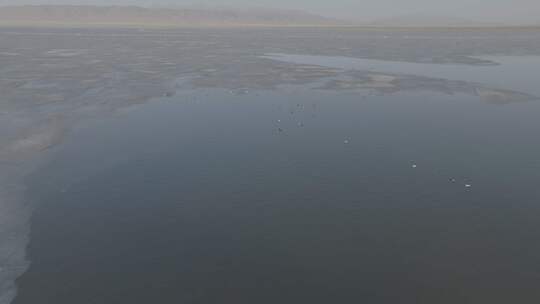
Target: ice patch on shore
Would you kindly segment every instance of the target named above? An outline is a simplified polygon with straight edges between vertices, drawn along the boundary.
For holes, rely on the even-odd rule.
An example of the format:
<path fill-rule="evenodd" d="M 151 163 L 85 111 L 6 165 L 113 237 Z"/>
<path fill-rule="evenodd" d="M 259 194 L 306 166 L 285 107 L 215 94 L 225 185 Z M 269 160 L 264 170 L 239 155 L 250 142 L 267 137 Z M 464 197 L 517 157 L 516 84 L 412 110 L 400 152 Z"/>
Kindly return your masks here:
<path fill-rule="evenodd" d="M 25 201 L 23 195 L 22 180 L 22 172 L 17 168 L 11 168 L 11 170 L 3 171 L 0 177 L 0 304 L 8 304 L 13 300 L 16 295 L 17 291 L 15 280 L 27 270 L 29 262 L 26 258 L 26 250 L 30 228 L 29 223 L 31 212 L 31 207 Z"/>
<path fill-rule="evenodd" d="M 17 132 L 16 137 L 6 136 L 0 140 L 0 304 L 9 304 L 15 297 L 17 293 L 16 279 L 26 271 L 30 263 L 26 257 L 26 249 L 29 241 L 30 221 L 32 206 L 25 196 L 24 177 L 34 170 L 44 158 L 43 152 L 61 141 L 65 133 L 65 126 L 62 119 L 51 119 L 36 123 L 20 121 L 15 118 L 9 121 L 4 121 L 3 126 L 7 127 L 11 123 L 19 126 L 27 124 L 22 132 Z"/>

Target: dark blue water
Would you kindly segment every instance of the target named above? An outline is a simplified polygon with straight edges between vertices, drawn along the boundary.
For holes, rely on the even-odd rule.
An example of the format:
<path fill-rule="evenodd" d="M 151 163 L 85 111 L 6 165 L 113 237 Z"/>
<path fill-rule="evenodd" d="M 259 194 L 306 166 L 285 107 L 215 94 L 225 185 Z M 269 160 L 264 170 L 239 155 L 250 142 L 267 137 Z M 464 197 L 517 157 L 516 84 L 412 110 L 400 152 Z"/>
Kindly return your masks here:
<path fill-rule="evenodd" d="M 32 197 L 39 202 L 33 217 L 29 259 L 33 262 L 28 272 L 18 280 L 19 294 L 14 303 L 459 303 L 536 303 L 540 298 L 540 192 L 538 185 L 540 178 L 540 103 L 531 102 L 491 105 L 474 96 L 415 92 L 362 98 L 352 92 L 322 91 L 298 87 L 234 95 L 225 90 L 200 90 L 180 92 L 175 96 L 88 121 L 71 132 L 51 163 L 28 179 Z"/>

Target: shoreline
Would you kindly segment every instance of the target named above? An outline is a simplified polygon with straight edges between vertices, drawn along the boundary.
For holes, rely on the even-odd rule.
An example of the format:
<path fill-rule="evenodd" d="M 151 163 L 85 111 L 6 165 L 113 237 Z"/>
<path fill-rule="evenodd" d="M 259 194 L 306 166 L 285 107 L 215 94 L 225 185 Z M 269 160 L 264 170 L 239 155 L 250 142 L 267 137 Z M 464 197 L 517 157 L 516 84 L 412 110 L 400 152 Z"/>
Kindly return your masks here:
<path fill-rule="evenodd" d="M 75 29 L 79 28 L 98 29 L 102 28 L 119 29 L 191 29 L 195 28 L 207 29 L 217 29 L 221 28 L 226 29 L 251 28 L 256 29 L 273 28 L 280 29 L 303 28 L 348 30 L 371 31 L 470 31 L 484 31 L 488 30 L 503 31 L 540 31 L 540 25 L 519 25 L 497 26 L 401 26 L 367 25 L 336 25 L 314 24 L 276 24 L 254 23 L 232 23 L 228 24 L 214 23 L 181 24 L 175 23 L 154 23 L 132 22 L 84 22 L 30 21 L 5 22 L 0 20 L 0 28 L 35 28 L 35 27 L 56 29 L 59 28 L 71 28 Z"/>

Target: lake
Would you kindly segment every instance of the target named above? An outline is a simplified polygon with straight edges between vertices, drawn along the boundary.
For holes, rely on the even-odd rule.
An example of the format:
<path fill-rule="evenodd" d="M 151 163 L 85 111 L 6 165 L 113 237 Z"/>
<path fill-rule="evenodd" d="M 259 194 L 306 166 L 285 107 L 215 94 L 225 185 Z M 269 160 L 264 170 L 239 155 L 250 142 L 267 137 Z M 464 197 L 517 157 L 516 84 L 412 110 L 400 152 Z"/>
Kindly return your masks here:
<path fill-rule="evenodd" d="M 13 303 L 327 303 L 535 303 L 540 297 L 540 205 L 540 139 L 540 92 L 535 80 L 540 78 L 540 56 L 522 43 L 540 35 L 535 32 L 517 33 L 512 39 L 500 32 L 410 32 L 368 32 L 297 30 L 272 29 L 259 33 L 249 30 L 177 32 L 159 32 L 154 36 L 134 38 L 113 30 L 87 34 L 101 43 L 75 59 L 79 62 L 109 58 L 102 51 L 124 40 L 141 48 L 128 51 L 133 61 L 113 72 L 104 69 L 110 79 L 96 85 L 112 91 L 85 89 L 85 95 L 41 106 L 39 113 L 64 113 L 61 140 L 47 146 L 47 159 L 24 177 L 25 195 L 33 208 L 26 256 L 31 266 L 15 281 L 19 292 Z M 444 41 L 459 42 L 485 40 L 498 47 L 467 53 L 467 46 L 444 55 Z M 360 55 L 343 48 L 314 50 L 309 47 L 331 41 L 337 34 L 358 44 Z M 404 48 L 401 58 L 364 47 L 376 41 Z M 403 40 L 423 39 L 441 47 L 414 52 L 403 46 Z M 68 91 L 79 85 L 60 76 L 55 90 Z M 142 101 L 128 101 L 128 88 L 136 96 L 155 91 Z M 151 49 L 156 47 L 152 67 L 142 66 Z M 193 54 L 194 50 L 179 51 L 174 45 L 204 49 L 207 53 Z M 259 34 L 268 44 L 253 45 L 248 42 Z M 292 39 L 301 34 L 309 41 L 305 47 Z M 522 34 L 517 49 L 506 46 Z M 43 83 L 33 79 L 34 90 L 44 90 Z M 139 79 L 130 69 L 147 71 Z M 11 38 L 22 33 L 3 33 Z M 74 35 L 61 29 L 59 35 Z M 61 70 L 74 73 L 68 65 Z"/>

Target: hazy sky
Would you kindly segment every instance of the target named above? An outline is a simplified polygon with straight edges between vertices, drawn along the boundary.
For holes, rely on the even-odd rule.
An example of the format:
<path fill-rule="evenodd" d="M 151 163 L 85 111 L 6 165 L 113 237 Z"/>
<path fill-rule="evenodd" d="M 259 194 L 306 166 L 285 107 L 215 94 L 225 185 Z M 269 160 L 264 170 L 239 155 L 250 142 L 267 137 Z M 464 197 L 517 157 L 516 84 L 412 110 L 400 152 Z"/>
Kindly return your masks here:
<path fill-rule="evenodd" d="M 224 6 L 242 7 L 247 5 L 263 7 L 301 9 L 328 16 L 367 21 L 400 15 L 415 14 L 458 17 L 486 22 L 531 23 L 531 22 L 540 24 L 540 0 L 92 0 L 0 0 L 0 4 L 7 5 L 36 4 L 92 4 L 123 5 L 127 4 L 160 6 L 165 5 L 175 5 L 182 6 L 191 5 Z"/>

